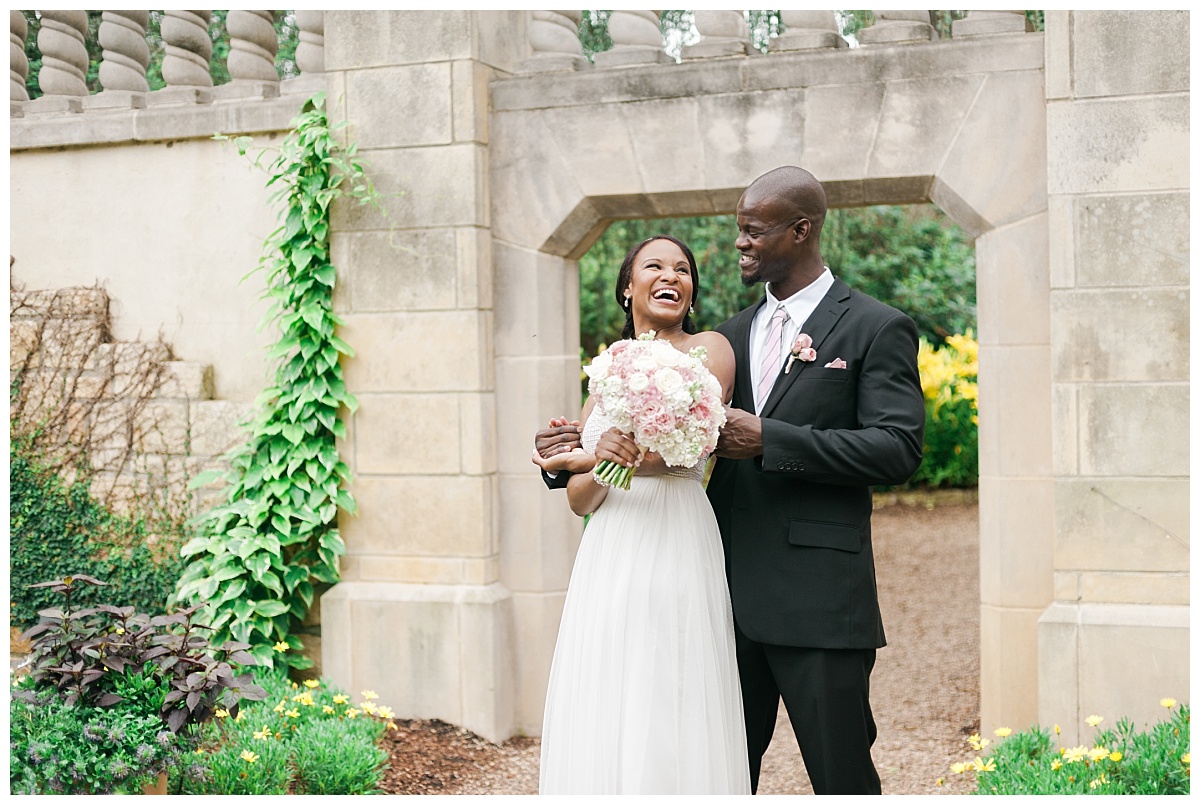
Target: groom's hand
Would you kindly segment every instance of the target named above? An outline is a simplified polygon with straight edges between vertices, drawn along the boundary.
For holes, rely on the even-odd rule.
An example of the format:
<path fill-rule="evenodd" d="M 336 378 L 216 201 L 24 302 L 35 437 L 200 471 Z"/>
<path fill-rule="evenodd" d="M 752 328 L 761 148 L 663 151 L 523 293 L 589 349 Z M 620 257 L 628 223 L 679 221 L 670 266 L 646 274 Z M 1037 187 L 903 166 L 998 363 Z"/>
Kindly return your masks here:
<path fill-rule="evenodd" d="M 576 421 L 569 421 L 564 418 L 555 418 L 550 420 L 549 428 L 538 431 L 535 437 L 535 448 L 538 454 L 545 460 L 561 454 L 568 453 L 576 449 L 581 449 L 580 423 Z"/>
<path fill-rule="evenodd" d="M 763 451 L 762 440 L 762 423 L 760 418 L 744 410 L 726 406 L 727 422 L 721 429 L 716 451 L 716 456 L 733 459 L 742 459 L 751 458 L 761 455 Z"/>

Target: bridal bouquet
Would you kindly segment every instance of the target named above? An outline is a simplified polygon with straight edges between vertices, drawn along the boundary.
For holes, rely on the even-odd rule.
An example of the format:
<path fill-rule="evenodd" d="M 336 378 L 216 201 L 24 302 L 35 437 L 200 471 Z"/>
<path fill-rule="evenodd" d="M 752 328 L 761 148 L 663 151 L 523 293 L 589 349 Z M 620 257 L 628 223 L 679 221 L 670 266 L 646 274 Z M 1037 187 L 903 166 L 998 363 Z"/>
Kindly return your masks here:
<path fill-rule="evenodd" d="M 684 354 L 665 341 L 655 340 L 653 330 L 633 340 L 618 340 L 584 369 L 589 377 L 588 392 L 597 399 L 596 407 L 621 431 L 631 433 L 642 451 L 651 450 L 660 454 L 668 465 L 691 467 L 715 448 L 720 428 L 726 421 L 719 382 L 702 363 L 706 353 L 703 347 L 697 347 Z M 592 474 L 599 484 L 628 489 L 635 470 L 603 459 L 596 466 Z"/>

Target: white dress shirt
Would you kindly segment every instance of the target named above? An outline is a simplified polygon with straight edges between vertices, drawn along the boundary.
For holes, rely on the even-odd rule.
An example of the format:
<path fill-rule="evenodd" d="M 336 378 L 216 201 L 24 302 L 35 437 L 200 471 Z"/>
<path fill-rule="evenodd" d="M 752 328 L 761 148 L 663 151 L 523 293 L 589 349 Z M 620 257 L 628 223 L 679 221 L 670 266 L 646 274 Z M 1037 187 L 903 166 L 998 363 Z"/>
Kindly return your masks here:
<path fill-rule="evenodd" d="M 781 348 L 781 366 L 785 365 L 797 336 L 803 331 L 802 327 L 832 286 L 834 278 L 827 265 L 822 274 L 810 284 L 785 300 L 779 300 L 773 295 L 770 284 L 766 284 L 766 302 L 758 311 L 751 326 L 749 359 L 750 363 L 751 386 L 755 391 L 755 412 L 760 413 L 767 395 L 759 400 L 758 395 L 765 343 L 769 334 L 770 321 L 778 305 L 783 304 L 789 317 L 783 328 Z"/>

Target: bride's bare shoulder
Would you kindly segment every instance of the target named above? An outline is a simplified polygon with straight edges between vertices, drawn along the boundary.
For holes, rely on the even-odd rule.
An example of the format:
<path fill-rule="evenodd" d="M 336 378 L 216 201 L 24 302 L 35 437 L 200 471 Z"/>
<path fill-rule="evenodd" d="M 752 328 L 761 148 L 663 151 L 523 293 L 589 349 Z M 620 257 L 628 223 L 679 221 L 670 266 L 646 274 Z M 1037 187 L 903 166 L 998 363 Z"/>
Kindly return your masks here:
<path fill-rule="evenodd" d="M 704 346 L 710 354 L 715 352 L 719 356 L 733 360 L 733 352 L 731 344 L 724 335 L 716 331 L 704 331 L 692 335 L 688 343 L 689 349 L 696 346 Z"/>

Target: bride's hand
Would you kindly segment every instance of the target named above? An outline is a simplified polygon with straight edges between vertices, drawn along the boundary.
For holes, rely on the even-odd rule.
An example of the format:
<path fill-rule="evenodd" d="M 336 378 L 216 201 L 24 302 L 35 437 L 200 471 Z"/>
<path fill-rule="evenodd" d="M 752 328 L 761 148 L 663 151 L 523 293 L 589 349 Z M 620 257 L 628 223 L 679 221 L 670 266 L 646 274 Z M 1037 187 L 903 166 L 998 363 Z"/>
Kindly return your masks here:
<path fill-rule="evenodd" d="M 596 456 L 597 462 L 605 459 L 626 467 L 634 467 L 640 465 L 642 457 L 640 449 L 630 434 L 622 433 L 618 428 L 611 428 L 600 435 L 596 448 Z"/>
<path fill-rule="evenodd" d="M 537 450 L 533 450 L 532 461 L 548 473 L 555 473 L 566 471 L 576 474 L 588 473 L 593 469 L 596 462 L 596 457 L 581 448 L 576 448 L 568 452 L 560 453 L 548 458 L 543 458 Z"/>

